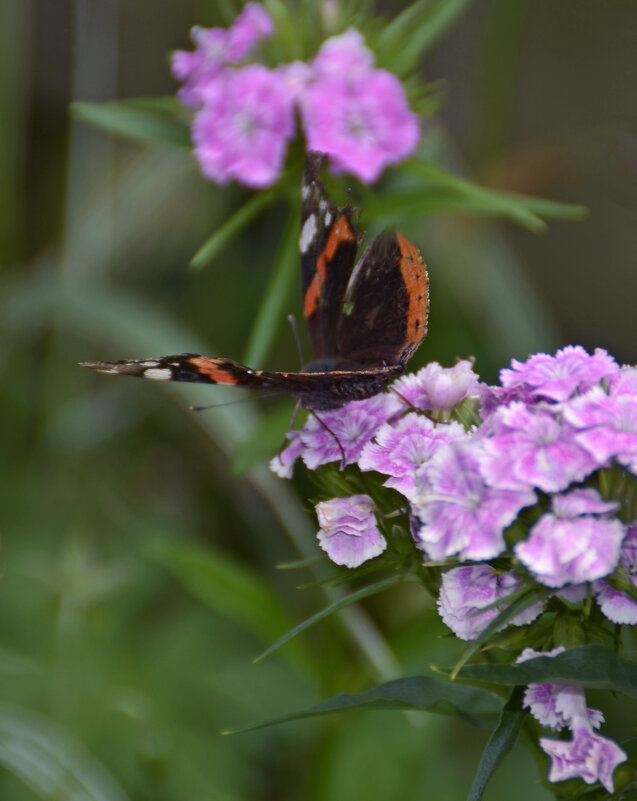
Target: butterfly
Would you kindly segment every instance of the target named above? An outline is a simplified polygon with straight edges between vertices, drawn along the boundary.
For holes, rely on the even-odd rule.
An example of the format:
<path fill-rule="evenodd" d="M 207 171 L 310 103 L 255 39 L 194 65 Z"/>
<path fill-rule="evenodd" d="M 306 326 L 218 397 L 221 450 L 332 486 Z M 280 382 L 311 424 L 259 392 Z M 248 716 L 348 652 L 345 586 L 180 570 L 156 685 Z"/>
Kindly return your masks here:
<path fill-rule="evenodd" d="M 407 362 L 426 336 L 429 301 L 429 286 L 427 270 L 417 248 L 400 233 L 386 232 L 377 236 L 356 260 L 363 235 L 356 231 L 353 220 L 356 210 L 348 205 L 340 208 L 331 201 L 320 179 L 324 154 L 309 152 L 306 159 L 301 194 L 301 228 L 299 242 L 304 317 L 307 323 L 314 361 L 299 372 L 256 370 L 226 358 L 214 358 L 188 353 L 152 359 L 84 362 L 80 365 L 102 373 L 135 376 L 149 379 L 232 385 L 293 395 L 307 409 L 315 411 L 336 409 L 351 401 L 365 399 L 382 391 L 388 381 L 402 373 Z"/>

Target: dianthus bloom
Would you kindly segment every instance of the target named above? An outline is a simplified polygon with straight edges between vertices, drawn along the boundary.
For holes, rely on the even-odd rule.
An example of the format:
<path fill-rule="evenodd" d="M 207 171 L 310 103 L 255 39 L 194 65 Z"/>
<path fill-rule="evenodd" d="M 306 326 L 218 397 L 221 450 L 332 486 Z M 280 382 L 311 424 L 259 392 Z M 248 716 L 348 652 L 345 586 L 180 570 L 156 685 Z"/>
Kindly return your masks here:
<path fill-rule="evenodd" d="M 428 410 L 436 415 L 441 414 L 446 420 L 454 408 L 464 399 L 478 393 L 478 378 L 472 369 L 473 363 L 469 360 L 460 360 L 452 368 L 444 368 L 437 362 L 430 363 L 414 374 L 405 375 L 394 382 L 393 389 L 413 407 L 417 409 Z"/>
<path fill-rule="evenodd" d="M 394 424 L 387 423 L 380 427 L 372 440 L 365 445 L 358 460 L 359 468 L 364 471 L 374 470 L 389 476 L 383 485 L 396 489 L 409 499 L 413 499 L 416 493 L 416 478 L 419 468 L 429 460 L 443 444 L 466 437 L 464 429 L 459 423 L 453 422 L 447 425 L 437 425 L 426 417 L 410 412 Z"/>
<path fill-rule="evenodd" d="M 314 63 L 314 77 L 302 98 L 301 109 L 309 148 L 329 154 L 334 165 L 338 170 L 352 173 L 365 183 L 375 182 L 386 167 L 403 159 L 414 151 L 419 141 L 420 129 L 417 115 L 411 111 L 402 85 L 396 76 L 384 70 L 372 68 L 373 57 L 357 31 L 351 29 L 340 36 L 328 39 L 319 52 Z"/>
<path fill-rule="evenodd" d="M 495 606 L 480 613 L 481 608 L 489 606 L 511 594 L 519 587 L 519 580 L 511 573 L 499 574 L 486 564 L 455 568 L 443 574 L 438 603 L 438 609 L 443 621 L 459 639 L 466 640 L 475 639 L 502 610 Z M 520 626 L 529 623 L 542 612 L 542 603 L 535 603 L 510 620 L 511 624 Z"/>
<path fill-rule="evenodd" d="M 545 514 L 531 529 L 529 539 L 516 545 L 515 552 L 520 560 L 542 584 L 551 587 L 562 587 L 566 584 L 576 584 L 597 579 L 609 574 L 617 565 L 624 533 L 624 525 L 616 518 L 609 519 L 608 515 L 617 510 L 618 503 L 604 501 L 594 489 L 584 490 L 574 490 L 566 496 L 555 495 L 552 501 L 553 512 Z"/>
<path fill-rule="evenodd" d="M 334 563 L 352 568 L 357 567 L 364 562 L 381 554 L 388 545 L 378 528 L 374 512 L 375 507 L 371 498 L 366 495 L 356 495 L 348 498 L 336 498 L 316 504 L 316 512 L 320 527 L 318 534 L 319 545 L 329 556 Z"/>
<path fill-rule="evenodd" d="M 413 504 L 414 511 L 423 524 L 418 536 L 431 558 L 438 559 L 458 554 L 461 559 L 490 559 L 501 553 L 506 547 L 503 535 L 504 529 L 514 521 L 520 509 L 536 502 L 535 493 L 528 488 L 496 489 L 486 484 L 479 469 L 480 443 L 452 442 L 437 452 L 420 473 L 420 490 Z"/>
<path fill-rule="evenodd" d="M 597 602 L 603 614 L 614 623 L 621 624 L 637 625 L 637 602 L 629 593 L 610 584 L 606 581 L 601 580 L 594 583 L 594 590 Z M 620 563 L 625 571 L 626 591 L 632 584 L 633 594 L 637 591 L 637 522 L 633 522 L 628 528 L 621 548 Z"/>
<path fill-rule="evenodd" d="M 226 65 L 234 65 L 241 61 L 249 54 L 260 39 L 272 35 L 274 28 L 271 18 L 262 6 L 254 2 L 248 2 L 229 30 L 218 28 L 205 29 L 197 26 L 191 30 L 191 37 L 195 45 L 195 51 L 174 51 L 172 58 L 172 70 L 174 77 L 185 83 L 177 94 L 181 102 L 192 108 L 199 108 L 204 101 L 204 92 L 220 74 Z"/>
<path fill-rule="evenodd" d="M 268 13 L 258 3 L 248 3 L 230 28 L 192 28 L 195 51 L 175 51 L 172 60 L 173 75 L 183 83 L 177 95 L 187 107 L 198 110 L 193 126 L 195 153 L 205 176 L 221 184 L 233 179 L 254 188 L 269 186 L 279 177 L 289 141 L 294 132 L 294 111 L 296 106 L 300 114 L 309 148 L 328 154 L 335 169 L 350 172 L 366 183 L 375 181 L 386 167 L 405 158 L 415 150 L 420 136 L 419 117 L 410 109 L 401 81 L 391 73 L 374 67 L 374 57 L 358 31 L 353 28 L 324 42 L 314 60 L 308 63 L 298 61 L 269 70 L 263 65 L 240 66 L 260 40 L 274 34 L 274 25 Z"/>
<path fill-rule="evenodd" d="M 556 401 L 565 401 L 573 395 L 576 390 L 585 391 L 618 371 L 618 366 L 614 359 L 603 349 L 597 348 L 593 355 L 589 355 L 581 346 L 569 346 L 560 350 L 553 356 L 541 353 L 533 355 L 524 363 L 513 360 L 511 369 L 503 369 L 500 374 L 502 386 L 507 389 L 524 386 L 531 390 L 536 395 Z"/>
<path fill-rule="evenodd" d="M 194 118 L 192 133 L 196 156 L 204 175 L 223 185 L 233 179 L 255 188 L 262 188 L 272 184 L 280 172 L 288 143 L 294 128 L 292 97 L 284 77 L 259 65 L 252 65 L 239 70 L 228 70 L 217 80 L 208 84 L 201 92 L 205 102 Z"/>
<path fill-rule="evenodd" d="M 571 482 L 579 481 L 595 469 L 596 464 L 589 452 L 577 441 L 574 429 L 561 421 L 552 411 L 536 406 L 531 408 L 518 401 L 498 408 L 488 421 L 491 435 L 483 439 L 484 453 L 481 462 L 482 472 L 487 483 L 494 487 L 513 489 L 524 487 L 536 487 L 546 492 L 553 492 L 566 489 Z"/>
<path fill-rule="evenodd" d="M 583 688 L 567 685 L 533 684 L 526 689 L 524 704 L 543 726 L 558 729 L 568 726 L 573 734 L 572 740 L 554 740 L 547 738 L 540 738 L 540 746 L 551 757 L 550 781 L 554 782 L 579 777 L 589 784 L 599 781 L 610 794 L 614 791 L 612 776 L 615 767 L 627 759 L 625 752 L 612 741 L 595 733 L 593 728 L 598 728 L 605 719 L 600 711 L 587 708 L 585 694 Z M 537 652 L 527 647 L 516 661 L 521 662 L 541 656 L 554 656 L 563 651 L 561 647 L 548 652 Z"/>

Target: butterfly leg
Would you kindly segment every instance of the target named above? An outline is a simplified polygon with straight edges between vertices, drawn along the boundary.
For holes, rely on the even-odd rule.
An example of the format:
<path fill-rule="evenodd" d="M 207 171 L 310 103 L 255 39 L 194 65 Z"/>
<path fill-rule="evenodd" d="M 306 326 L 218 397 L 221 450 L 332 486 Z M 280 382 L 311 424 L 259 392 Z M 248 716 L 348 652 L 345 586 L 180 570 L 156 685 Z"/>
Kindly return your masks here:
<path fill-rule="evenodd" d="M 346 456 L 343 448 L 337 436 L 323 420 L 318 416 L 314 410 L 310 409 L 310 412 L 325 430 L 327 430 L 335 440 L 338 446 L 341 453 L 341 469 L 344 469 L 346 465 Z"/>

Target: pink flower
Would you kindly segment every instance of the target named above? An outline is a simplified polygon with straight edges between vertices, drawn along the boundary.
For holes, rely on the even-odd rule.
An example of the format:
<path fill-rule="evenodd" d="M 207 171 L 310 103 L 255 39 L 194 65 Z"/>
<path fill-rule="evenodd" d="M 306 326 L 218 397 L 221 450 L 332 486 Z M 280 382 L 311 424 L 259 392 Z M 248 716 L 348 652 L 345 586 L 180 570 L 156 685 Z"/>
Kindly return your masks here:
<path fill-rule="evenodd" d="M 488 435 L 484 440 L 484 455 L 481 461 L 482 472 L 488 484 L 493 487 L 512 489 L 524 486 L 538 487 L 546 492 L 553 492 L 565 489 L 571 482 L 581 480 L 596 468 L 596 463 L 584 447 L 576 441 L 575 432 L 570 426 L 562 424 L 550 411 L 537 407 L 528 408 L 521 402 L 515 401 L 504 407 L 499 407 L 488 419 Z"/>
<path fill-rule="evenodd" d="M 313 72 L 317 78 L 346 77 L 351 80 L 357 77 L 364 76 L 373 69 L 374 61 L 373 53 L 366 46 L 362 34 L 354 28 L 350 28 L 342 34 L 330 37 L 322 45 L 313 63 Z"/>
<path fill-rule="evenodd" d="M 598 604 L 603 614 L 614 623 L 620 624 L 637 625 L 637 602 L 628 594 L 611 586 L 608 582 L 599 580 L 594 583 L 594 590 Z M 623 542 L 621 551 L 620 562 L 628 574 L 628 579 L 632 584 L 637 589 L 637 523 L 634 522 L 628 526 L 626 535 Z"/>
<path fill-rule="evenodd" d="M 628 758 L 616 743 L 595 733 L 593 729 L 599 727 L 604 720 L 602 713 L 597 710 L 587 708 L 584 690 L 578 686 L 547 684 L 530 684 L 525 693 L 523 705 L 529 709 L 542 725 L 555 729 L 559 729 L 568 726 L 573 733 L 573 739 L 569 741 L 540 738 L 540 746 L 551 758 L 549 781 L 554 782 L 579 777 L 589 784 L 599 781 L 609 793 L 613 792 L 612 774 L 616 766 Z M 521 662 L 540 656 L 555 656 L 565 650 L 561 646 L 551 651 L 541 652 L 525 649 L 517 661 Z"/>
<path fill-rule="evenodd" d="M 540 353 L 531 356 L 523 363 L 512 359 L 512 369 L 503 369 L 500 373 L 500 379 L 503 387 L 508 388 L 526 385 L 537 395 L 556 401 L 565 401 L 573 395 L 576 390 L 584 391 L 599 383 L 602 378 L 612 375 L 619 369 L 617 363 L 605 350 L 599 348 L 590 356 L 581 346 L 568 346 L 556 352 L 555 357 Z"/>
<path fill-rule="evenodd" d="M 286 447 L 281 449 L 281 452 L 271 459 L 269 464 L 270 470 L 281 478 L 292 478 L 296 460 L 301 453 L 304 447 L 298 430 L 288 431 L 286 438 L 291 441 Z"/>
<path fill-rule="evenodd" d="M 475 639 L 502 610 L 494 607 L 481 614 L 475 614 L 481 609 L 511 594 L 519 585 L 517 578 L 511 573 L 498 574 L 489 565 L 475 565 L 451 569 L 443 574 L 438 603 L 438 610 L 444 622 L 459 639 L 468 640 Z M 514 625 L 524 625 L 530 622 L 542 612 L 542 603 L 537 603 L 526 609 L 509 622 Z"/>
<path fill-rule="evenodd" d="M 273 35 L 274 27 L 271 17 L 261 5 L 255 2 L 248 2 L 243 9 L 228 31 L 225 55 L 226 60 L 231 63 L 237 63 L 247 56 L 261 39 Z"/>
<path fill-rule="evenodd" d="M 281 169 L 288 142 L 293 133 L 294 125 L 292 97 L 285 81 L 280 74 L 259 65 L 253 65 L 237 70 L 229 70 L 202 90 L 203 108 L 196 114 L 192 131 L 196 157 L 205 176 L 222 185 L 233 179 L 253 188 L 267 187 L 274 183 Z"/>
<path fill-rule="evenodd" d="M 562 587 L 566 584 L 576 584 L 601 578 L 613 571 L 619 560 L 621 544 L 624 537 L 624 526 L 619 520 L 602 518 L 587 512 L 607 513 L 616 509 L 617 504 L 604 502 L 595 490 L 577 490 L 565 496 L 554 496 L 553 501 L 553 514 L 545 513 L 532 528 L 528 539 L 515 545 L 515 552 L 519 559 L 534 575 L 538 581 L 549 587 Z"/>
<path fill-rule="evenodd" d="M 467 443 L 458 441 L 440 448 L 419 472 L 420 490 L 412 501 L 412 510 L 423 522 L 419 537 L 431 558 L 439 559 L 458 554 L 460 559 L 490 559 L 500 554 L 506 547 L 503 535 L 504 529 L 514 521 L 521 508 L 535 503 L 536 495 L 528 488 L 509 490 L 495 489 L 486 485 L 479 469 L 479 442 Z"/>
<path fill-rule="evenodd" d="M 615 458 L 621 463 L 628 465 L 633 472 L 637 463 L 637 397 L 633 394 L 608 394 L 600 387 L 595 387 L 583 396 L 576 398 L 564 405 L 563 414 L 566 421 L 579 431 L 576 436 L 576 441 L 589 453 L 599 467 L 607 465 L 610 459 Z"/>
<path fill-rule="evenodd" d="M 300 447 L 296 439 L 280 454 L 286 463 L 300 455 L 308 468 L 313 470 L 326 463 L 342 460 L 344 453 L 346 465 L 355 463 L 360 456 L 364 446 L 369 442 L 382 424 L 402 411 L 404 407 L 400 400 L 394 395 L 389 393 L 381 393 L 361 401 L 354 401 L 336 410 L 319 412 L 318 417 L 310 414 L 303 429 L 298 431 Z"/>
<path fill-rule="evenodd" d="M 334 563 L 351 568 L 357 567 L 366 561 L 379 555 L 386 549 L 387 543 L 378 528 L 374 512 L 374 503 L 368 495 L 355 495 L 348 498 L 336 498 L 316 504 L 316 511 L 320 527 L 318 538 L 320 546 Z"/>
<path fill-rule="evenodd" d="M 476 394 L 478 390 L 478 377 L 472 370 L 473 363 L 469 360 L 460 360 L 452 368 L 444 368 L 437 362 L 431 362 L 416 373 L 403 376 L 393 383 L 391 388 L 416 408 L 430 410 L 437 414 L 441 412 L 447 417 L 457 404 L 470 395 Z"/>
<path fill-rule="evenodd" d="M 402 160 L 416 148 L 420 135 L 418 116 L 410 110 L 402 84 L 394 75 L 384 70 L 373 69 L 373 55 L 365 46 L 361 35 L 353 28 L 341 35 L 328 39 L 321 48 L 312 66 L 313 78 L 301 98 L 301 110 L 309 149 L 329 154 L 333 165 L 337 170 L 351 172 L 364 182 L 370 183 L 376 180 L 387 165 Z"/>
<path fill-rule="evenodd" d="M 573 728 L 573 739 L 569 741 L 540 738 L 539 744 L 551 759 L 551 767 L 548 778 L 552 782 L 562 781 L 572 778 L 580 777 L 589 785 L 598 780 L 610 794 L 615 791 L 612 776 L 616 767 L 627 759 L 627 755 L 616 743 L 593 732 L 589 726 L 584 723 Z"/>
<path fill-rule="evenodd" d="M 244 58 L 261 38 L 271 35 L 274 29 L 271 18 L 261 5 L 251 2 L 246 4 L 242 12 L 229 29 L 215 28 L 206 29 L 198 26 L 192 28 L 191 37 L 195 45 L 195 51 L 175 51 L 172 56 L 171 65 L 173 76 L 185 84 L 178 92 L 178 97 L 184 105 L 195 109 L 200 107 L 203 101 L 203 94 L 209 84 L 215 81 L 226 66 L 236 64 Z"/>
<path fill-rule="evenodd" d="M 415 480 L 418 469 L 444 444 L 466 436 L 462 426 L 454 422 L 443 425 L 437 425 L 427 418 L 411 412 L 394 424 L 386 423 L 378 429 L 373 440 L 366 444 L 358 460 L 359 468 L 364 471 L 374 470 L 390 476 L 383 484 L 397 490 L 410 500 L 415 494 Z"/>

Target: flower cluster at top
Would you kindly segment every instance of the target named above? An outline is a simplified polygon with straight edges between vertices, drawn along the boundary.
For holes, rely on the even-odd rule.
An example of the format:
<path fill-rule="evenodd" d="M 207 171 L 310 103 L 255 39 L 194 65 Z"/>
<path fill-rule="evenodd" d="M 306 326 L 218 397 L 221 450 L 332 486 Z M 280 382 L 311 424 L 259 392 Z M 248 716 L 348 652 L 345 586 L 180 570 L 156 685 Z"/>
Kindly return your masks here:
<path fill-rule="evenodd" d="M 384 487 L 393 489 L 394 515 L 404 511 L 421 569 L 438 571 L 437 609 L 444 623 L 462 640 L 475 640 L 489 627 L 500 632 L 509 625 L 528 627 L 526 642 L 543 651 L 572 644 L 557 641 L 556 627 L 531 625 L 550 609 L 553 615 L 575 608 L 587 610 L 592 622 L 637 625 L 637 367 L 620 367 L 604 349 L 588 354 L 581 346 L 569 346 L 552 355 L 536 354 L 501 371 L 499 386 L 483 385 L 467 360 L 445 369 L 435 362 L 394 382 L 385 393 L 309 419 L 303 428 L 290 432 L 287 447 L 270 465 L 282 477 L 290 477 L 298 456 L 310 470 L 333 461 L 380 477 Z M 613 768 L 627 757 L 617 745 L 592 731 L 602 723 L 601 713 L 587 712 L 582 688 L 531 684 L 524 702 L 541 723 L 552 728 L 571 727 L 573 741 L 542 739 L 539 744 L 552 759 L 551 782 L 577 776 L 589 783 L 598 780 L 611 792 Z M 378 488 L 370 494 L 385 493 L 383 505 L 366 493 L 324 501 L 317 506 L 320 545 L 335 563 L 353 568 L 374 557 L 389 559 L 393 545 L 386 520 L 387 492 Z"/>
<path fill-rule="evenodd" d="M 409 107 L 402 84 L 392 73 L 374 67 L 374 57 L 358 31 L 352 28 L 325 41 L 313 61 L 284 64 L 272 70 L 259 63 L 245 62 L 261 40 L 274 34 L 274 24 L 265 9 L 257 3 L 249 2 L 229 29 L 194 27 L 191 32 L 195 51 L 176 51 L 172 58 L 172 74 L 183 84 L 177 95 L 182 103 L 195 111 L 192 128 L 195 155 L 205 176 L 222 185 L 233 179 L 253 188 L 268 187 L 276 181 L 281 171 L 288 143 L 295 133 L 295 112 L 299 113 L 309 149 L 329 154 L 334 169 L 351 173 L 366 183 L 374 182 L 387 166 L 405 158 L 416 148 L 420 134 L 418 117 Z"/>

